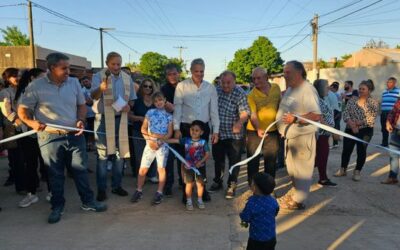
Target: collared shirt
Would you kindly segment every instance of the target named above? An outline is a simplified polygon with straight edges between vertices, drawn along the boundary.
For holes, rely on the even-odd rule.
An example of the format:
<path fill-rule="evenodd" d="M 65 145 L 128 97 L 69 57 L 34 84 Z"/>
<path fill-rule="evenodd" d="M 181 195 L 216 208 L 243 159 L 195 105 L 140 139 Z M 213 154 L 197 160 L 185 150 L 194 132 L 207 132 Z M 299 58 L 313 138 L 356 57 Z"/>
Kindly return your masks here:
<path fill-rule="evenodd" d="M 324 99 L 329 106 L 332 111 L 334 110 L 341 111 L 339 105 L 339 103 L 338 98 L 336 94 L 330 90 L 329 89 L 328 94 Z"/>
<path fill-rule="evenodd" d="M 256 88 L 252 89 L 248 96 L 248 103 L 252 114 L 256 113 L 259 123 L 259 129 L 265 130 L 269 125 L 275 121 L 276 116 L 281 98 L 281 93 L 279 85 L 270 82 L 271 86 L 269 92 L 266 94 Z M 252 124 L 248 121 L 247 129 L 252 131 L 256 130 Z M 268 131 L 276 131 L 276 126 L 274 126 Z"/>
<path fill-rule="evenodd" d="M 396 101 L 399 99 L 400 95 L 400 89 L 396 87 L 392 88 L 394 89 L 388 90 L 383 91 L 382 95 L 381 110 L 384 111 L 391 111 Z"/>
<path fill-rule="evenodd" d="M 123 99 L 125 96 L 125 90 L 122 75 L 122 70 L 117 77 L 113 74 L 111 74 L 111 81 L 114 100 L 115 101 L 121 96 Z M 94 100 L 93 107 L 92 105 L 93 110 L 95 113 L 104 114 L 104 111 L 103 96 L 98 100 Z M 95 91 L 99 88 L 102 81 L 101 73 L 99 72 L 93 76 L 92 81 L 92 85 L 91 92 Z M 129 95 L 128 100 L 131 101 L 135 100 L 137 97 L 135 92 L 134 85 L 133 81 L 131 77 L 129 77 L 130 83 L 130 91 Z M 116 111 L 116 115 L 120 114 L 120 111 L 118 114 Z"/>
<path fill-rule="evenodd" d="M 272 239 L 276 237 L 276 223 L 275 218 L 279 211 L 279 206 L 276 200 L 270 195 L 252 195 L 248 200 L 243 211 L 240 214 L 241 220 L 250 224 L 249 237 L 254 240 L 261 241 L 267 241 Z"/>
<path fill-rule="evenodd" d="M 86 105 L 87 109 L 87 112 L 86 117 L 89 118 L 95 117 L 95 114 L 92 108 L 92 106 Z M 90 89 L 85 88 L 87 87 L 82 87 L 82 91 L 86 100 L 86 98 L 92 99 L 90 93 Z"/>
<path fill-rule="evenodd" d="M 58 86 L 48 78 L 48 74 L 45 77 L 37 79 L 30 83 L 25 90 L 25 92 L 21 97 L 20 106 L 33 110 L 35 119 L 43 123 L 51 123 L 66 126 L 75 127 L 77 119 L 77 106 L 85 104 L 85 100 L 78 78 L 68 77 L 67 80 Z"/>
<path fill-rule="evenodd" d="M 308 113 L 321 114 L 319 103 L 319 98 L 316 90 L 313 85 L 308 82 L 309 81 L 304 81 L 301 85 L 295 88 L 289 87 L 286 92 L 282 100 L 277 114 L 276 119 L 281 121 L 277 123 L 280 134 L 286 138 L 291 139 L 303 135 L 309 134 L 313 134 L 317 131 L 316 127 L 310 124 L 301 124 L 297 123 L 291 124 L 286 124 L 282 122 L 281 117 L 286 113 L 290 113 L 299 115 L 303 115 Z"/>
<path fill-rule="evenodd" d="M 238 86 L 235 86 L 231 93 L 225 93 L 220 86 L 217 87 L 219 116 L 220 124 L 219 137 L 221 140 L 226 139 L 241 139 L 243 136 L 243 130 L 239 133 L 233 133 L 233 126 L 240 118 L 240 113 L 245 112 L 250 116 L 250 110 L 249 106 L 247 102 L 247 98 L 246 94 L 242 88 Z"/>
<path fill-rule="evenodd" d="M 343 119 L 346 123 L 349 120 L 355 120 L 363 122 L 361 123 L 363 124 L 359 125 L 359 129 L 365 128 L 368 127 L 373 128 L 375 123 L 376 118 L 378 113 L 378 102 L 374 99 L 370 97 L 367 98 L 365 105 L 361 106 L 358 103 L 358 97 L 353 97 L 353 98 L 349 100 L 343 113 Z"/>
<path fill-rule="evenodd" d="M 178 130 L 180 127 L 180 123 L 190 123 L 195 120 L 199 120 L 206 123 L 211 121 L 213 133 L 219 133 L 219 127 L 218 104 L 218 96 L 215 87 L 206 81 L 203 81 L 198 88 L 191 78 L 190 78 L 178 83 L 175 92 L 174 103 L 175 107 L 173 116 L 174 120 L 174 130 Z"/>

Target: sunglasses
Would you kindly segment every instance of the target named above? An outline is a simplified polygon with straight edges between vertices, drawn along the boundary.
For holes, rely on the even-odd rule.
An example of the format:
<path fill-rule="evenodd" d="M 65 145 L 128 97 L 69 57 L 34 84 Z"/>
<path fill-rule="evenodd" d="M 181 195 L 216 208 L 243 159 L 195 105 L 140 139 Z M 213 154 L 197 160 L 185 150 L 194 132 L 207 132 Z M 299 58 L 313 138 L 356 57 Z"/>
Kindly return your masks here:
<path fill-rule="evenodd" d="M 153 89 L 153 86 L 149 85 L 143 85 L 143 88 Z"/>

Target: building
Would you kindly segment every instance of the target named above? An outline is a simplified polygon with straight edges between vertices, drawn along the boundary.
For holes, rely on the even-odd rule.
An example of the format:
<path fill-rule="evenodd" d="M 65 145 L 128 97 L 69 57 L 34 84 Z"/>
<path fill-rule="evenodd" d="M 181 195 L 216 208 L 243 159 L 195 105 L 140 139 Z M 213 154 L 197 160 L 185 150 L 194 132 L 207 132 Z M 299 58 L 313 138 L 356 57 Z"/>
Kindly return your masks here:
<path fill-rule="evenodd" d="M 382 66 L 394 63 L 400 63 L 400 49 L 373 48 L 365 48 L 361 50 L 352 54 L 352 56 L 344 62 L 344 67 L 348 68 L 357 67 L 363 67 Z"/>
<path fill-rule="evenodd" d="M 0 72 L 3 72 L 6 68 L 10 67 L 21 68 L 32 68 L 32 58 L 30 48 L 29 46 L 0 46 Z M 71 73 L 79 77 L 86 75 L 86 72 L 91 70 L 91 62 L 84 57 L 74 55 L 62 52 L 70 58 L 70 65 Z M 45 70 L 47 68 L 45 59 L 47 55 L 53 52 L 57 52 L 57 51 L 45 48 L 39 46 L 35 46 L 36 66 Z"/>

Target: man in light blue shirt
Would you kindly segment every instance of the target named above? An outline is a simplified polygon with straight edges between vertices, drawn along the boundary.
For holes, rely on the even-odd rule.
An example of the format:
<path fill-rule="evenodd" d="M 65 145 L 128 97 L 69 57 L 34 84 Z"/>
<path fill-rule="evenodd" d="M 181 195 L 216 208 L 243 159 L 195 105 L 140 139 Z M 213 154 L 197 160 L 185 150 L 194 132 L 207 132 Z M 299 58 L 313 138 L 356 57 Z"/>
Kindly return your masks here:
<path fill-rule="evenodd" d="M 381 108 L 381 113 L 380 120 L 381 124 L 382 140 L 382 144 L 380 145 L 387 147 L 388 145 L 388 141 L 389 133 L 386 129 L 386 123 L 387 117 L 389 113 L 392 109 L 396 101 L 399 99 L 400 95 L 400 89 L 396 87 L 397 79 L 393 77 L 389 77 L 387 81 L 387 89 L 382 93 Z"/>

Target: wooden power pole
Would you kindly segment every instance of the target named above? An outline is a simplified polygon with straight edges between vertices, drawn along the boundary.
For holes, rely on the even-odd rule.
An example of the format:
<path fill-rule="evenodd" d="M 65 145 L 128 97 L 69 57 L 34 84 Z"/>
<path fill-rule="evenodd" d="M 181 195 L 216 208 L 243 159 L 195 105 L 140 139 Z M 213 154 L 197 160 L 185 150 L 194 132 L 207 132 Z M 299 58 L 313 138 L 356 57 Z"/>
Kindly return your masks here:
<path fill-rule="evenodd" d="M 29 25 L 29 33 L 30 43 L 30 47 L 32 62 L 32 67 L 36 67 L 36 60 L 35 49 L 34 40 L 33 23 L 32 9 L 32 5 L 31 1 L 28 1 L 28 7 Z"/>
<path fill-rule="evenodd" d="M 173 48 L 179 49 L 179 58 L 181 62 L 182 60 L 182 51 L 185 49 L 187 49 L 187 47 L 180 46 L 177 46 Z"/>
<path fill-rule="evenodd" d="M 313 19 L 311 23 L 312 28 L 312 32 L 313 50 L 313 69 L 314 79 L 318 79 L 319 78 L 318 59 L 318 18 L 318 14 L 315 14 Z"/>

